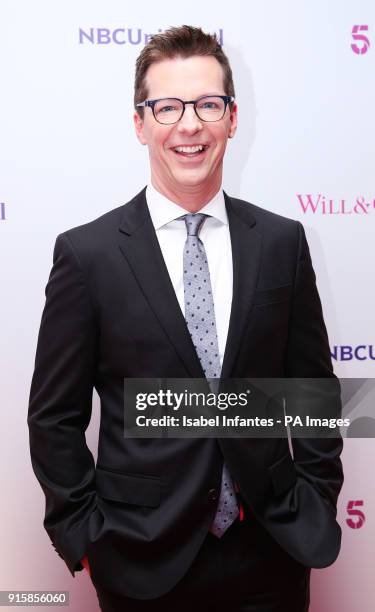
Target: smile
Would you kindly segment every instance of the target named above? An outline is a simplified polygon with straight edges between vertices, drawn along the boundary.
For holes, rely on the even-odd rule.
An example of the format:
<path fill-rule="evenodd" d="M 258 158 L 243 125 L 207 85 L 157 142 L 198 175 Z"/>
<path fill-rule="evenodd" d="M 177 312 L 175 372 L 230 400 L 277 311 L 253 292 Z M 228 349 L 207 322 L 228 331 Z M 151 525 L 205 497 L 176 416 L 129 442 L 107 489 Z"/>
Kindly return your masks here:
<path fill-rule="evenodd" d="M 186 157 L 196 157 L 202 154 L 208 147 L 207 145 L 203 145 L 199 144 L 201 145 L 186 146 L 182 146 L 174 147 L 173 150 L 176 154 Z"/>

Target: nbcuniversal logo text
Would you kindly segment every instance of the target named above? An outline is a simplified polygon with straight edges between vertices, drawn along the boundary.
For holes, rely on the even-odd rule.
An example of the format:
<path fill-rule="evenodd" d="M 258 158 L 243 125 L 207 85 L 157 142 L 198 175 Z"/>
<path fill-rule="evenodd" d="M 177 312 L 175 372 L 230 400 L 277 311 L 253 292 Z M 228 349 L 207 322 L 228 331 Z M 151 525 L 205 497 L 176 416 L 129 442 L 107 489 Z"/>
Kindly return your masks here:
<path fill-rule="evenodd" d="M 113 44 L 118 45 L 144 45 L 148 43 L 152 35 L 144 32 L 141 28 L 128 28 L 120 27 L 112 29 L 101 27 L 92 27 L 88 28 L 79 28 L 78 33 L 78 40 L 79 44 L 104 45 L 109 45 Z M 221 27 L 217 32 L 216 36 L 220 45 L 223 45 L 223 30 Z M 159 33 L 163 31 L 162 29 L 158 29 Z"/>
<path fill-rule="evenodd" d="M 350 345 L 333 345 L 331 352 L 332 359 L 336 361 L 348 361 L 355 360 L 364 361 L 371 360 L 375 361 L 375 345 L 358 345 L 354 346 Z"/>
<path fill-rule="evenodd" d="M 366 200 L 363 196 L 359 196 L 353 201 L 349 201 L 345 199 L 331 198 L 319 193 L 317 194 L 296 194 L 300 205 L 304 214 L 340 215 L 349 215 L 353 214 L 360 215 L 367 215 L 375 212 L 375 198 Z"/>

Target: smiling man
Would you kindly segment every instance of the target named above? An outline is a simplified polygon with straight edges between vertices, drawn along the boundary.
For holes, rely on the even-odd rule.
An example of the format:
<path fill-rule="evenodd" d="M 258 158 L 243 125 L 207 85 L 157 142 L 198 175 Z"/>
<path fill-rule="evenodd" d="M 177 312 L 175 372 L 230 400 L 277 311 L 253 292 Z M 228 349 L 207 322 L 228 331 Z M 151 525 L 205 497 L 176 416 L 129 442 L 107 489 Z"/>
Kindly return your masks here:
<path fill-rule="evenodd" d="M 185 25 L 154 36 L 139 55 L 136 68 L 134 125 L 139 141 L 148 147 L 151 171 L 150 184 L 126 204 L 85 225 L 58 235 L 41 325 L 29 409 L 30 444 L 33 467 L 46 496 L 45 527 L 55 547 L 73 574 L 84 566 L 89 571 L 103 611 L 210 610 L 233 612 L 302 612 L 308 610 L 310 567 L 327 567 L 338 557 L 341 531 L 336 521 L 336 501 L 342 484 L 341 439 L 293 439 L 293 458 L 286 439 L 190 438 L 134 439 L 124 437 L 123 406 L 124 378 L 334 378 L 325 326 L 303 226 L 226 194 L 222 188 L 223 160 L 228 140 L 236 134 L 237 110 L 230 64 L 215 36 Z M 85 440 L 94 386 L 101 399 L 101 422 L 96 466 Z"/>

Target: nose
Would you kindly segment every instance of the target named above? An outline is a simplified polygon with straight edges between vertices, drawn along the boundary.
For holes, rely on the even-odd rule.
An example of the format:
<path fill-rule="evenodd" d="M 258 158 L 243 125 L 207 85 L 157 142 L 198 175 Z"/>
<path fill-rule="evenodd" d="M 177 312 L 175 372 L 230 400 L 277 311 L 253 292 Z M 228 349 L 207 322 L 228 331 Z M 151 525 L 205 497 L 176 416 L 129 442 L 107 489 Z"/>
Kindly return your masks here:
<path fill-rule="evenodd" d="M 186 104 L 185 111 L 182 117 L 178 123 L 178 131 L 182 133 L 194 133 L 202 129 L 202 123 L 199 118 L 195 113 L 194 108 L 192 104 Z"/>

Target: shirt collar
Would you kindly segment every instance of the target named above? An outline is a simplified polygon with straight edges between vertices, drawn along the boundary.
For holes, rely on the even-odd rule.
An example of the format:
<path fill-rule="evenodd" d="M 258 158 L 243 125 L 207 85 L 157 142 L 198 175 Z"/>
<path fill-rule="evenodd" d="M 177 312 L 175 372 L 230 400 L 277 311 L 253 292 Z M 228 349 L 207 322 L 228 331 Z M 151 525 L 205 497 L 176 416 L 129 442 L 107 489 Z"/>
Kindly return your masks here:
<path fill-rule="evenodd" d="M 146 198 L 150 214 L 155 230 L 160 228 L 181 216 L 187 214 L 188 211 L 166 197 L 154 188 L 151 182 L 147 185 L 146 194 Z M 204 206 L 198 211 L 211 216 L 218 220 L 223 224 L 228 225 L 228 218 L 226 209 L 224 195 L 221 187 L 214 197 Z"/>

